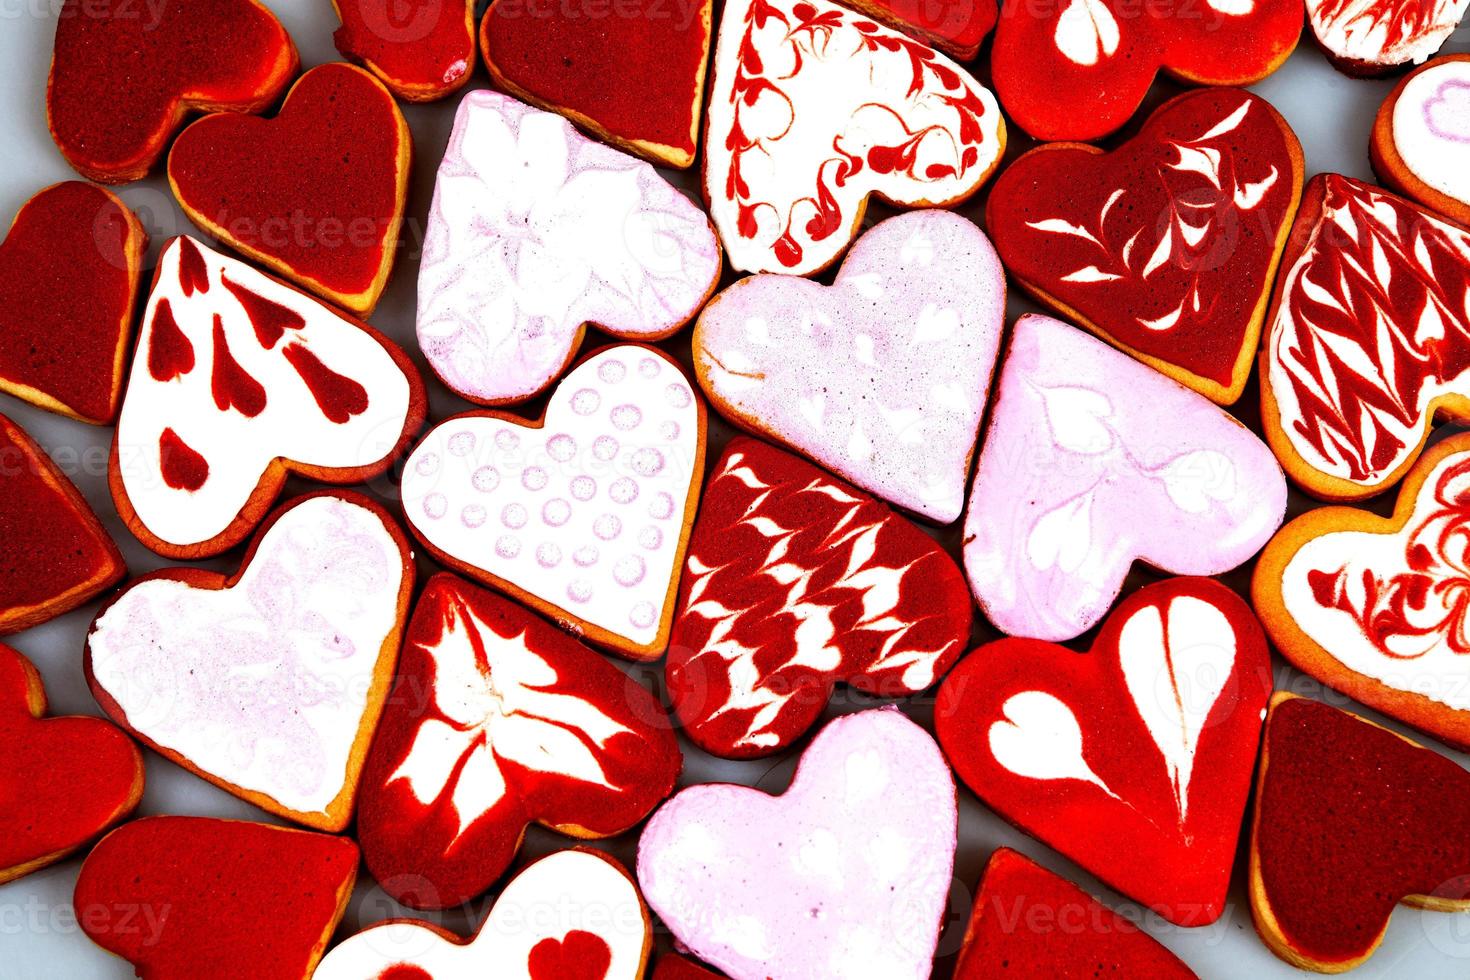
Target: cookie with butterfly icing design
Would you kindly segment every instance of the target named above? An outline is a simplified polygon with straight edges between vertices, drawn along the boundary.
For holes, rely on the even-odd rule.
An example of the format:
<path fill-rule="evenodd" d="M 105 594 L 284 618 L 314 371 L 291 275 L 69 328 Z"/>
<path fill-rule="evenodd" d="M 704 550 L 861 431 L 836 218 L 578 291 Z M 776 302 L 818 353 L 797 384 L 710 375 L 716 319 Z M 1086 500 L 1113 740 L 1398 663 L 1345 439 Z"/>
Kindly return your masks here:
<path fill-rule="evenodd" d="M 436 980 L 475 980 L 491 976 L 508 980 L 566 980 L 597 977 L 601 980 L 640 980 L 653 944 L 648 912 L 629 873 L 615 859 L 594 850 L 576 848 L 552 853 L 526 866 L 504 887 L 474 937 L 466 941 L 426 922 L 402 919 L 372 925 L 333 948 L 317 968 L 313 980 L 370 980 L 432 978 Z"/>
<path fill-rule="evenodd" d="M 1341 72 L 1356 77 L 1383 76 L 1410 64 L 1422 64 L 1436 53 L 1455 31 L 1470 5 L 1470 0 L 1306 0 L 1307 19 L 1318 45 Z"/>
<path fill-rule="evenodd" d="M 1374 169 L 1383 183 L 1460 224 L 1470 226 L 1470 53 L 1438 57 L 1409 74 L 1397 84 L 1377 114 L 1370 147 Z"/>
<path fill-rule="evenodd" d="M 953 522 L 962 510 L 965 484 L 1003 326 L 1005 291 L 1004 273 L 990 241 L 971 221 L 947 211 L 931 210 L 896 216 L 877 224 L 857 241 L 830 288 L 795 276 L 751 276 L 718 293 L 697 320 L 693 338 L 695 375 L 715 406 L 736 425 L 791 446 L 844 479 L 911 512 L 939 523 Z"/>
<path fill-rule="evenodd" d="M 268 512 L 290 472 L 328 483 L 357 483 L 383 474 L 423 423 L 427 403 L 419 375 L 403 351 L 374 330 L 242 262 L 213 251 L 189 237 L 169 241 L 160 255 L 111 455 L 108 480 L 119 514 L 142 543 L 165 557 L 191 559 L 217 554 L 241 542 Z"/>
<path fill-rule="evenodd" d="M 1136 136 L 1109 153 L 1085 144 L 1047 144 L 1021 157 L 999 177 L 987 201 L 986 224 L 1008 271 L 1032 296 L 1110 342 L 1221 405 L 1237 401 L 1251 372 L 1275 274 L 1301 193 L 1304 163 L 1300 146 L 1288 124 L 1268 102 L 1240 89 L 1203 89 L 1177 96 L 1156 110 Z"/>
<path fill-rule="evenodd" d="M 955 782 L 936 743 L 923 729 L 890 706 L 849 714 L 828 723 L 804 750 L 790 786 L 780 797 L 730 783 L 697 785 L 678 793 L 652 816 L 639 842 L 638 878 L 645 897 L 679 944 L 735 980 L 764 980 L 768 977 L 882 977 L 886 980 L 928 979 L 952 880 L 957 818 Z"/>
<path fill-rule="evenodd" d="M 1106 620 L 1087 655 L 1040 640 L 1006 638 L 982 646 L 962 660 L 941 685 L 935 709 L 935 731 L 960 779 L 998 815 L 1067 856 L 1114 888 L 1179 925 L 1199 926 L 1215 921 L 1222 913 L 1272 678 L 1266 639 L 1251 609 L 1231 590 L 1208 578 L 1174 578 L 1150 585 L 1127 597 Z"/>
<path fill-rule="evenodd" d="M 737 436 L 714 467 L 691 538 L 666 668 L 668 695 L 688 737 L 707 752 L 727 758 L 763 757 L 789 745 L 819 719 L 835 684 L 844 683 L 881 698 L 916 694 L 937 682 L 960 655 L 970 634 L 973 608 L 962 571 L 933 540 L 878 501 L 799 458 L 754 439 Z"/>
<path fill-rule="evenodd" d="M 706 215 L 646 163 L 580 135 L 565 119 L 492 91 L 474 91 L 462 98 L 436 184 L 419 276 L 417 334 L 428 363 L 447 385 L 467 399 L 489 406 L 524 401 L 547 388 L 575 355 L 589 323 L 621 339 L 656 339 L 670 336 L 693 318 L 715 287 L 722 269 L 719 245 Z"/>
<path fill-rule="evenodd" d="M 467 413 L 438 423 L 411 453 L 402 478 L 402 503 L 409 527 L 431 554 L 453 569 L 505 592 L 572 632 L 616 654 L 635 660 L 656 660 L 666 648 L 680 568 L 698 502 L 705 449 L 705 408 L 679 366 L 655 348 L 626 344 L 595 350 L 559 381 L 539 421 L 491 411 Z"/>
<path fill-rule="evenodd" d="M 1310 180 L 1283 260 L 1264 337 L 1260 366 L 1262 431 L 1290 477 L 1308 492 L 1323 499 L 1350 501 L 1372 496 L 1397 483 L 1415 462 L 1435 420 L 1470 421 L 1470 312 L 1464 299 L 1470 290 L 1470 232 L 1378 187 L 1330 172 Z"/>
<path fill-rule="evenodd" d="M 1049 317 L 1027 314 L 1016 322 L 1000 377 L 968 505 L 963 548 L 964 566 L 974 594 L 991 623 L 1010 635 L 1057 641 L 1072 639 L 1095 625 L 1113 604 L 1135 560 L 1176 575 L 1215 575 L 1231 570 L 1253 557 L 1282 524 L 1288 493 L 1280 467 L 1262 440 L 1205 398 L 1083 332 Z"/>
<path fill-rule="evenodd" d="M 476 60 L 475 41 L 474 0 L 419 0 L 401 7 L 391 7 L 376 0 L 331 0 L 341 23 L 332 36 L 335 47 L 343 57 L 370 70 L 399 98 L 411 102 L 426 102 L 443 98 L 461 89 L 470 79 Z"/>
<path fill-rule="evenodd" d="M 706 200 L 732 266 L 741 271 L 812 275 L 830 266 L 856 237 L 870 195 L 903 207 L 948 206 L 972 195 L 996 169 L 1006 146 L 1005 124 L 993 95 L 963 69 L 925 45 L 827 0 L 730 0 L 722 15 L 706 119 L 703 181 Z"/>
<path fill-rule="evenodd" d="M 673 788 L 682 758 L 663 707 L 645 690 L 577 640 L 517 604 L 442 572 L 427 583 L 410 623 L 394 688 L 364 769 L 357 827 L 367 866 L 386 891 L 412 907 L 443 908 L 470 900 L 501 875 L 514 859 L 528 825 L 536 823 L 579 838 L 613 837 L 642 820 Z"/>
<path fill-rule="evenodd" d="M 412 554 L 404 534 L 381 507 L 353 491 L 320 491 L 285 504 L 261 529 L 235 575 L 189 567 L 168 568 L 135 579 L 99 612 L 88 633 L 83 667 L 96 700 L 115 721 L 164 756 L 250 803 L 317 829 L 338 831 L 349 823 L 367 750 L 391 684 L 414 580 Z"/>

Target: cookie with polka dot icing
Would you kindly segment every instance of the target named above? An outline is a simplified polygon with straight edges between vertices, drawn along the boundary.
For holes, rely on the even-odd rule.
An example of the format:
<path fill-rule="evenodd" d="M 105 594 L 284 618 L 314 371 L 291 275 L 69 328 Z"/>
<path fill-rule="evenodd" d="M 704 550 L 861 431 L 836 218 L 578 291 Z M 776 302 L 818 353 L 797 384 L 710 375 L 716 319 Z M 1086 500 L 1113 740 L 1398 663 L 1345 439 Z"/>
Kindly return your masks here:
<path fill-rule="evenodd" d="M 1383 104 L 1376 119 L 1370 146 L 1374 169 L 1383 183 L 1462 225 L 1470 225 L 1470 54 L 1456 54 L 1434 59 L 1409 74 L 1397 84 Z"/>
<path fill-rule="evenodd" d="M 396 682 L 364 769 L 357 829 L 367 865 L 387 893 L 416 908 L 450 907 L 472 899 L 505 871 L 516 855 L 527 827 L 534 823 L 580 838 L 613 837 L 642 820 L 672 789 L 681 767 L 681 755 L 665 712 L 652 695 L 595 652 L 518 604 L 443 572 L 430 580 L 418 602 L 406 636 Z"/>
<path fill-rule="evenodd" d="M 413 449 L 402 478 L 402 502 L 408 525 L 433 556 L 466 575 L 496 587 L 599 646 L 634 660 L 657 659 L 667 644 L 679 572 L 699 496 L 705 445 L 705 409 L 682 370 L 662 352 L 639 345 L 619 345 L 594 351 L 561 379 L 539 421 L 491 411 L 470 413 L 442 421 Z"/>
<path fill-rule="evenodd" d="M 1470 6 L 1470 0 L 1306 0 L 1307 19 L 1319 46 L 1340 71 L 1355 77 L 1383 76 L 1410 64 L 1421 64 L 1431 57 L 1450 39 Z"/>
<path fill-rule="evenodd" d="M 419 0 L 399 7 L 372 0 L 331 0 L 341 23 L 333 35 L 334 44 L 341 56 L 370 70 L 399 98 L 411 102 L 426 102 L 443 98 L 461 89 L 470 80 L 476 60 L 475 43 L 474 0 Z"/>

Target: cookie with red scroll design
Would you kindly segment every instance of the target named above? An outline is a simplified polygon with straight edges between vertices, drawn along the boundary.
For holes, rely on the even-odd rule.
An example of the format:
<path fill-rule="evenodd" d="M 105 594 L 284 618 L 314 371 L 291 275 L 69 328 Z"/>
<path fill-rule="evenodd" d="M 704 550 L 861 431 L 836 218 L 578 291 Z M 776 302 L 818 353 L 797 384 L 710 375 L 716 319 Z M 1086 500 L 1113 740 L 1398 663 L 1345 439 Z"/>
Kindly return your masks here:
<path fill-rule="evenodd" d="M 1301 193 L 1304 166 L 1300 145 L 1287 123 L 1267 101 L 1238 89 L 1204 89 L 1180 95 L 1158 109 L 1135 137 L 1107 154 L 1087 144 L 1048 144 L 1021 157 L 1000 176 L 987 201 L 987 224 L 1006 269 L 1037 299 L 1136 357 L 1223 405 L 1237 400 L 1249 377 L 1276 270 Z"/>
<path fill-rule="evenodd" d="M 298 56 L 290 37 L 267 8 L 254 0 L 155 0 L 141 5 L 132 0 L 64 0 L 58 19 L 47 90 L 47 120 L 52 137 L 67 162 L 83 176 L 105 183 L 124 183 L 142 178 L 159 158 L 169 140 L 190 112 L 260 112 L 275 101 L 297 71 Z"/>
<path fill-rule="evenodd" d="M 1470 0 L 1305 0 L 1308 20 L 1319 46 L 1338 69 L 1348 75 L 1359 77 L 1381 76 L 1409 64 L 1421 64 L 1436 53 L 1455 31 L 1470 5 Z"/>
<path fill-rule="evenodd" d="M 368 69 L 400 98 L 414 103 L 442 99 L 463 87 L 472 75 L 475 61 L 474 0 L 410 0 L 406 3 L 385 3 L 380 0 L 331 0 L 341 23 L 333 35 L 334 44 L 343 57 Z"/>
<path fill-rule="evenodd" d="M 670 698 L 689 738 L 707 751 L 726 758 L 762 757 L 788 746 L 818 720 L 837 682 L 883 698 L 916 694 L 938 681 L 962 651 L 972 623 L 972 605 L 961 569 L 931 539 L 880 502 L 797 457 L 750 438 L 733 439 L 712 472 L 691 538 L 666 670 Z"/>
<path fill-rule="evenodd" d="M 223 243 L 344 309 L 363 316 L 372 311 L 387 281 L 395 255 L 405 206 L 412 145 L 406 122 L 387 88 L 368 72 L 345 63 L 328 63 L 306 72 L 292 87 L 278 113 L 272 120 L 231 113 L 218 113 L 195 122 L 179 136 L 169 153 L 168 178 L 175 197 L 190 220 Z"/>
<path fill-rule="evenodd" d="M 1470 232 L 1377 187 L 1329 172 L 1309 181 L 1282 263 L 1265 332 L 1260 369 L 1263 432 L 1289 476 L 1311 494 L 1329 500 L 1358 500 L 1381 492 L 1398 481 L 1415 462 L 1435 419 L 1470 420 L 1470 311 L 1464 298 L 1470 291 Z"/>
<path fill-rule="evenodd" d="M 1266 722 L 1252 818 L 1249 875 L 1251 909 L 1258 934 L 1276 955 L 1297 968 L 1337 974 L 1365 963 L 1381 943 L 1397 902 L 1435 911 L 1470 912 L 1470 775 L 1457 763 L 1355 715 L 1316 701 L 1281 692 L 1275 694 Z"/>
<path fill-rule="evenodd" d="M 1470 53 L 1437 58 L 1403 78 L 1382 105 L 1375 122 L 1370 148 L 1375 172 L 1386 185 L 1461 224 L 1470 226 Z"/>

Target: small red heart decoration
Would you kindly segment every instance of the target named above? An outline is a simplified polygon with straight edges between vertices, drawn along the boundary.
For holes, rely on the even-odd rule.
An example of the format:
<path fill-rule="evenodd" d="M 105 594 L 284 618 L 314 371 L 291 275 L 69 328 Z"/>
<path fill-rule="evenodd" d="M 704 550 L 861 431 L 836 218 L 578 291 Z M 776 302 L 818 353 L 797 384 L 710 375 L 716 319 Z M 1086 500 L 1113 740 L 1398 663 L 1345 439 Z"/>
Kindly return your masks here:
<path fill-rule="evenodd" d="M 606 941 L 596 934 L 580 930 L 573 930 L 561 938 L 547 937 L 531 949 L 528 964 L 530 980 L 604 980 L 611 961 L 611 950 Z"/>

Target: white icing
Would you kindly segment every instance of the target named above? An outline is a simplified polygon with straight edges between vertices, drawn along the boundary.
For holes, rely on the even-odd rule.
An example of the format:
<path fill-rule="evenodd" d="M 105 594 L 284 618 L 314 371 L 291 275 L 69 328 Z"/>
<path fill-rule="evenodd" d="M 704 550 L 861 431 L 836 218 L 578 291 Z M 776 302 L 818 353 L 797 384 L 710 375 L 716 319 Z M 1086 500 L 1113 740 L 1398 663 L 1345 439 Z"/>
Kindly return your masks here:
<path fill-rule="evenodd" d="M 1054 33 L 1054 41 L 1057 47 L 1070 61 L 1082 66 L 1093 66 L 1103 59 L 1116 55 L 1120 42 L 1120 32 L 1117 22 L 1104 0 L 1068 0 L 1057 21 Z"/>
<path fill-rule="evenodd" d="M 988 746 L 996 761 L 1005 769 L 1024 778 L 1040 780 L 1080 780 L 1094 785 L 1111 795 L 1116 795 L 1091 768 L 1084 756 L 1083 734 L 1074 712 L 1065 702 L 1047 692 L 1031 690 L 1012 695 L 1002 706 L 1003 720 L 993 722 L 988 732 Z"/>
<path fill-rule="evenodd" d="M 1437 51 L 1454 31 L 1470 5 L 1470 0 L 1308 0 L 1306 5 L 1309 20 L 1318 39 L 1326 49 L 1338 58 L 1385 66 L 1423 63 Z"/>
<path fill-rule="evenodd" d="M 1407 168 L 1422 182 L 1435 190 L 1470 206 L 1470 62 L 1462 60 L 1444 60 L 1416 75 L 1406 83 L 1393 109 L 1391 125 L 1393 143 Z"/>

